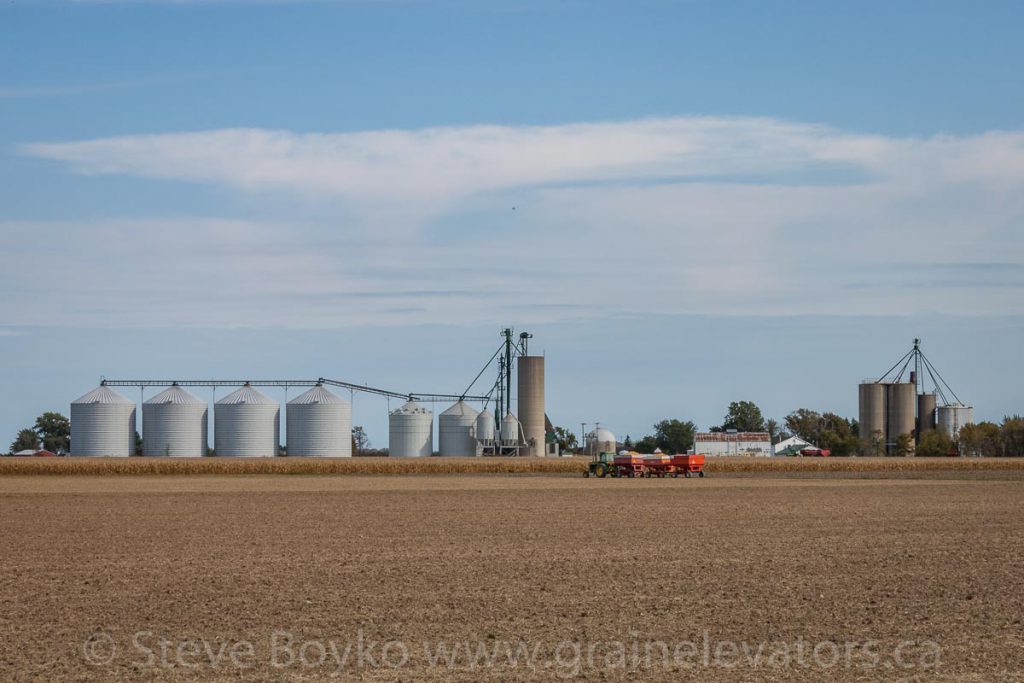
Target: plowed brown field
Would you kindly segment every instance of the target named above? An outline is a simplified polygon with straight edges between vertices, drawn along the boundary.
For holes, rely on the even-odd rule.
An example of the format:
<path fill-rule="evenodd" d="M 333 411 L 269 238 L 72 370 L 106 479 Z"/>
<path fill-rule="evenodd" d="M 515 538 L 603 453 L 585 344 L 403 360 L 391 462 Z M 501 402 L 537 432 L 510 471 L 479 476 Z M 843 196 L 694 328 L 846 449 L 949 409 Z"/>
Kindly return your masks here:
<path fill-rule="evenodd" d="M 1024 680 L 1024 480 L 950 473 L 931 479 L 811 479 L 707 477 L 701 480 L 601 480 L 564 476 L 239 476 L 0 477 L 0 680 L 555 680 Z"/>

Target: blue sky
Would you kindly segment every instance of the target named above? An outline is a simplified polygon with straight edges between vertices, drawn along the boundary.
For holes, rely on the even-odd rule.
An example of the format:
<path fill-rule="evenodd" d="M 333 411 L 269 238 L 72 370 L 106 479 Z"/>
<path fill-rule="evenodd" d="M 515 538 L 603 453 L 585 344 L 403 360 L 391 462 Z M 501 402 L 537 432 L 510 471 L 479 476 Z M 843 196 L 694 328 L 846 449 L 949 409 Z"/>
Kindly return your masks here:
<path fill-rule="evenodd" d="M 0 273 L 1 433 L 11 435 L 45 409 L 59 409 L 106 376 L 330 376 L 418 391 L 457 391 L 472 378 L 506 325 L 530 329 L 549 356 L 549 415 L 560 425 L 600 420 L 619 433 L 642 434 L 663 416 L 717 423 L 729 400 L 754 399 L 775 418 L 804 406 L 855 415 L 857 380 L 884 371 L 918 335 L 951 384 L 983 419 L 1020 411 L 1024 330 L 1024 93 L 1023 6 L 1015 2 L 633 2 L 436 0 L 271 2 L 12 0 L 0 9 L 0 254 L 11 267 Z M 385 404 L 357 396 L 355 418 L 380 445 L 386 440 Z"/>

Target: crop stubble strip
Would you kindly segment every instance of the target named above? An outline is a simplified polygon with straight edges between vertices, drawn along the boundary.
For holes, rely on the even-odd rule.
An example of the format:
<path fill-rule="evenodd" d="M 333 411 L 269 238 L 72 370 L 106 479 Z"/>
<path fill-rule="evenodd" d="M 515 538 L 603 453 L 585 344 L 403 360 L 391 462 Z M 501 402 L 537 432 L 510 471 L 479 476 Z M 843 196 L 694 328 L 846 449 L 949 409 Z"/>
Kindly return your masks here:
<path fill-rule="evenodd" d="M 322 458 L 153 458 L 134 457 L 126 458 L 0 458 L 0 475 L 227 475 L 231 474 L 372 475 L 430 474 L 582 474 L 589 461 L 585 458 L 532 459 L 528 458 L 361 458 L 344 459 Z M 1024 459 L 1016 458 L 878 458 L 776 459 L 721 457 L 707 459 L 706 471 L 710 473 L 901 472 L 954 471 L 1024 471 Z"/>

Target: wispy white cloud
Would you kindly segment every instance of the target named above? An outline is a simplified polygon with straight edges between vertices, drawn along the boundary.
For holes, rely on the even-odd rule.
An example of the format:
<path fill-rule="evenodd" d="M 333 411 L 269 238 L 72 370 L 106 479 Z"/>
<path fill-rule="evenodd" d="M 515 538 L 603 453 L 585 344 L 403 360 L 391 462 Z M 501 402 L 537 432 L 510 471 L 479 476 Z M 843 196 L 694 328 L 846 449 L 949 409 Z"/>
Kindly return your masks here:
<path fill-rule="evenodd" d="M 73 251 L 46 255 L 78 284 L 70 298 L 60 282 L 5 283 L 23 289 L 23 300 L 0 305 L 8 320 L 32 325 L 39 300 L 62 302 L 67 316 L 190 324 L 257 324 L 302 325 L 463 321 L 473 323 L 655 313 L 880 314 L 935 312 L 962 314 L 1024 314 L 1024 277 L 1013 269 L 961 272 L 972 264 L 1024 263 L 1024 133 L 1000 132 L 968 137 L 894 138 L 763 118 L 695 117 L 537 127 L 482 126 L 328 134 L 257 130 L 228 130 L 26 145 L 24 153 L 65 162 L 80 173 L 124 175 L 221 185 L 247 193 L 287 192 L 312 203 L 340 206 L 349 219 L 326 225 L 319 211 L 299 212 L 286 224 L 201 219 L 75 224 L 0 224 L 5 245 L 31 250 L 55 243 L 76 245 Z M 121 293 L 115 272 L 134 284 Z"/>
<path fill-rule="evenodd" d="M 216 182 L 252 191 L 275 187 L 340 196 L 363 202 L 388 201 L 397 194 L 413 200 L 450 202 L 485 190 L 568 181 L 648 180 L 742 173 L 771 173 L 850 163 L 867 166 L 891 149 L 889 141 L 877 137 L 847 135 L 822 127 L 751 118 L 675 118 L 538 127 L 481 126 L 377 131 L 337 134 L 309 134 L 251 129 L 119 137 L 79 142 L 30 144 L 23 148 L 28 154 L 68 162 L 83 173 L 119 173 L 169 179 Z"/>

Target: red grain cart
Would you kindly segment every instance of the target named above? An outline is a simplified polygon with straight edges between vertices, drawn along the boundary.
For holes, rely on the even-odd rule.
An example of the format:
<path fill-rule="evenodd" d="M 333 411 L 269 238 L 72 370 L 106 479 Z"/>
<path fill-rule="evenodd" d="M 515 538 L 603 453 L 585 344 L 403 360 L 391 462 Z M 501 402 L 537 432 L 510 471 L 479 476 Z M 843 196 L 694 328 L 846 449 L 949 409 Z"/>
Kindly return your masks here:
<path fill-rule="evenodd" d="M 704 477 L 705 454 L 678 454 L 671 457 L 671 461 L 673 469 L 672 476 L 678 476 L 679 473 L 688 478 L 693 476 Z"/>
<path fill-rule="evenodd" d="M 616 455 L 613 460 L 614 472 L 614 476 L 625 477 L 639 477 L 643 476 L 645 471 L 644 458 L 636 454 L 626 454 L 624 455 Z"/>

